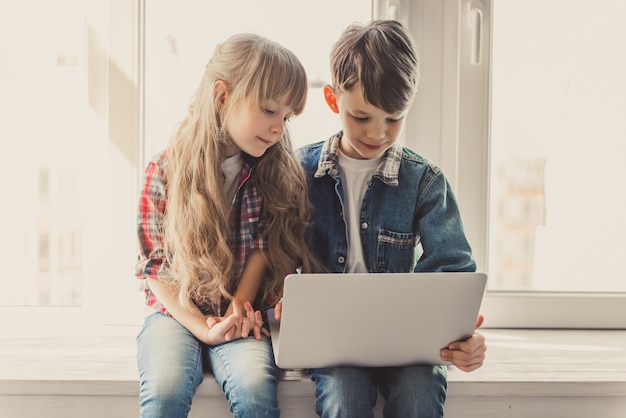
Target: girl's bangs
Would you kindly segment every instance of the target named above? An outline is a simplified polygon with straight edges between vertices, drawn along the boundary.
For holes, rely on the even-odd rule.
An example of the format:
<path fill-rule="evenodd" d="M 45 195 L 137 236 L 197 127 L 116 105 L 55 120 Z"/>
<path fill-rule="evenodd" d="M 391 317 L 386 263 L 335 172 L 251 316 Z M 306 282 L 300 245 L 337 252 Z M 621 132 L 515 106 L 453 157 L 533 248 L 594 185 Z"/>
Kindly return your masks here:
<path fill-rule="evenodd" d="M 285 53 L 282 54 L 278 53 L 273 56 L 269 54 L 263 59 L 260 60 L 255 78 L 256 82 L 251 82 L 257 86 L 251 86 L 251 90 L 256 90 L 256 96 L 259 102 L 263 103 L 269 100 L 278 101 L 286 100 L 288 106 L 294 109 L 296 114 L 301 113 L 305 105 L 307 94 L 307 80 L 305 70 L 295 57 L 291 57 Z"/>

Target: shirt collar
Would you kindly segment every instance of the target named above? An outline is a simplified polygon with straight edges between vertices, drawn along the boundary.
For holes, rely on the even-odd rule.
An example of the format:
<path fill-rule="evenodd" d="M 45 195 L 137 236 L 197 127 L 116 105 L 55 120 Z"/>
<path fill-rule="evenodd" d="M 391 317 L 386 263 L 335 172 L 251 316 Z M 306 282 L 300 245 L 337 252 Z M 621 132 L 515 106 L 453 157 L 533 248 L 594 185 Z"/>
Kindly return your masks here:
<path fill-rule="evenodd" d="M 399 170 L 402 157 L 402 149 L 400 145 L 396 143 L 386 151 L 384 157 L 374 173 L 372 177 L 377 177 L 390 186 L 399 186 Z M 344 132 L 339 132 L 324 142 L 319 161 L 317 170 L 314 177 L 321 177 L 331 172 L 338 164 L 339 144 Z"/>

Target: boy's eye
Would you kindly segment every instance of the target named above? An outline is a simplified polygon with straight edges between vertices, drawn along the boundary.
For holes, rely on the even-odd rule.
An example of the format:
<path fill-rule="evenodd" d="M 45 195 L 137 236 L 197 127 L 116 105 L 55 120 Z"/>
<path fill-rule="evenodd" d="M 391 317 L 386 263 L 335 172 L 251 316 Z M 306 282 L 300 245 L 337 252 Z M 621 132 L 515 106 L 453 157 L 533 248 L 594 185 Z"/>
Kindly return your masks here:
<path fill-rule="evenodd" d="M 369 119 L 369 117 L 361 117 L 353 116 L 354 119 L 358 122 L 367 122 Z"/>
<path fill-rule="evenodd" d="M 272 110 L 268 108 L 264 108 L 263 111 L 265 114 L 269 115 L 273 115 L 275 112 Z"/>
<path fill-rule="evenodd" d="M 397 118 L 399 119 L 387 119 L 387 122 L 391 124 L 394 124 L 400 122 L 402 118 Z"/>

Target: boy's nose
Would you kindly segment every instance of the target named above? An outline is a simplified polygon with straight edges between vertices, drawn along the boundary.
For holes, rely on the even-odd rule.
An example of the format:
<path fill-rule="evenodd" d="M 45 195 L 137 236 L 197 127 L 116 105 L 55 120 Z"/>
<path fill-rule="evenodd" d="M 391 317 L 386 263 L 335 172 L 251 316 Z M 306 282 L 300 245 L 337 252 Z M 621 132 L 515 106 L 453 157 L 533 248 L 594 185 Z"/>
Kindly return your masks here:
<path fill-rule="evenodd" d="M 380 126 L 372 126 L 367 132 L 368 139 L 369 138 L 373 140 L 381 140 L 385 138 L 386 134 L 384 127 Z"/>

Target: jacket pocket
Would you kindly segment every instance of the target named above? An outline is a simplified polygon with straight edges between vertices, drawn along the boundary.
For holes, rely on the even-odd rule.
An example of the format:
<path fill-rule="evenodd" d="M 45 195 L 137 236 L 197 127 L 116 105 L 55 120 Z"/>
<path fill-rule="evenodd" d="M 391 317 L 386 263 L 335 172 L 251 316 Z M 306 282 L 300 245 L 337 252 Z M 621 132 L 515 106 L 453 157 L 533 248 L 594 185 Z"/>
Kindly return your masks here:
<path fill-rule="evenodd" d="M 378 230 L 377 245 L 377 266 L 379 272 L 412 272 L 418 260 L 418 250 L 419 236 L 415 236 L 412 232 L 396 232 L 384 229 Z"/>

